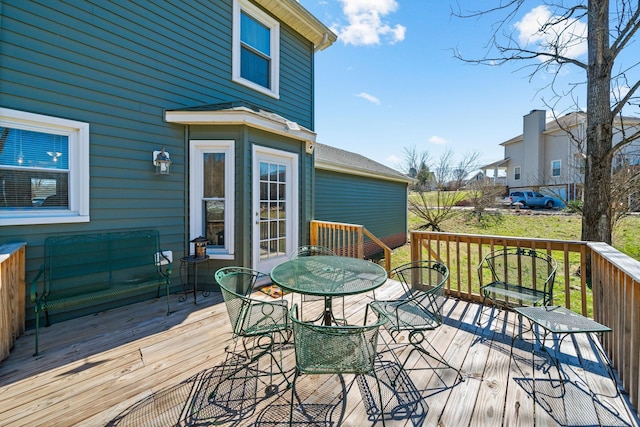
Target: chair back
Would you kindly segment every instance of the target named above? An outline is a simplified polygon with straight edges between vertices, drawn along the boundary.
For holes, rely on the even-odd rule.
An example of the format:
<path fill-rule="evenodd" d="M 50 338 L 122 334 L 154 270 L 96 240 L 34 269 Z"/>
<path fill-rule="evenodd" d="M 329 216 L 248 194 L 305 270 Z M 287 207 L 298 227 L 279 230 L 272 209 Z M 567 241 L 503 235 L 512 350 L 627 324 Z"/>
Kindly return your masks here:
<path fill-rule="evenodd" d="M 234 334 L 240 336 L 252 336 L 264 334 L 289 328 L 287 308 L 287 302 L 281 300 L 272 302 L 253 299 L 249 297 L 257 280 L 268 276 L 265 274 L 245 267 L 225 267 L 216 271 L 215 278 L 220 287 Z"/>
<path fill-rule="evenodd" d="M 290 254 L 290 259 L 295 259 L 300 257 L 309 256 L 334 256 L 337 254 L 330 249 L 322 246 L 310 245 L 304 245 L 299 247 Z"/>
<path fill-rule="evenodd" d="M 479 268 L 480 283 L 501 282 L 515 284 L 521 286 L 525 285 L 545 292 L 550 296 L 549 300 L 552 300 L 552 291 L 558 262 L 545 252 L 526 248 L 508 248 L 489 253 L 484 258 Z"/>
<path fill-rule="evenodd" d="M 362 326 L 343 325 L 337 326 L 331 326 L 319 325 L 301 321 L 297 316 L 297 305 L 293 305 L 289 313 L 293 327 L 296 362 L 296 367 L 300 373 L 317 374 L 325 374 L 348 373 L 359 374 L 372 373 L 374 369 L 374 362 L 377 352 L 379 328 L 388 320 L 379 317 L 376 323 Z"/>
<path fill-rule="evenodd" d="M 400 282 L 403 286 L 406 293 L 405 298 L 408 300 L 414 300 L 423 309 L 434 315 L 441 324 L 442 309 L 446 299 L 444 292 L 444 285 L 448 279 L 449 275 L 449 271 L 446 265 L 440 262 L 434 261 L 414 261 L 397 267 L 389 272 L 389 278 Z"/>

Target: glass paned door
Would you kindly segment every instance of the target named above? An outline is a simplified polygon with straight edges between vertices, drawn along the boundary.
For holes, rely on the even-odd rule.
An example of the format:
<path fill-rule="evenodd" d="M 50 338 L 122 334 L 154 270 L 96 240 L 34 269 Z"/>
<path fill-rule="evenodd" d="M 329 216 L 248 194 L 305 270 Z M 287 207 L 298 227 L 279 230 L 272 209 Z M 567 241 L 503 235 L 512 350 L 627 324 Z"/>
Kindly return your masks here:
<path fill-rule="evenodd" d="M 297 157 L 273 150 L 262 149 L 255 151 L 254 162 L 254 220 L 253 249 L 255 269 L 268 272 L 276 265 L 288 258 L 288 253 L 292 250 L 297 239 L 298 222 L 297 217 L 297 178 Z"/>

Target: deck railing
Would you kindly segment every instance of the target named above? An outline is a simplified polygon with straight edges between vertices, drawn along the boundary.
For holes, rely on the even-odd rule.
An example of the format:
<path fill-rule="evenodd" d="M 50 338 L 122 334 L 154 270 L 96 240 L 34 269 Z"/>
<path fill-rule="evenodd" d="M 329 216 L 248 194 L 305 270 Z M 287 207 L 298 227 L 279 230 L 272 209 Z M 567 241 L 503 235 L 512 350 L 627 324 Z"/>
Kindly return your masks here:
<path fill-rule="evenodd" d="M 5 359 L 8 355 L 15 341 L 25 330 L 25 300 L 26 296 L 25 279 L 25 243 L 8 244 L 0 245 L 0 361 Z"/>
<path fill-rule="evenodd" d="M 326 247 L 334 251 L 339 255 L 357 258 L 364 259 L 365 255 L 365 236 L 369 238 L 372 245 L 377 245 L 384 253 L 385 270 L 389 271 L 391 267 L 391 249 L 383 242 L 361 225 L 322 221 L 312 220 L 310 224 L 310 244 Z"/>
<path fill-rule="evenodd" d="M 449 295 L 467 300 L 481 302 L 482 298 L 479 292 L 480 280 L 477 269 L 484 255 L 491 251 L 506 248 L 529 248 L 544 251 L 556 259 L 558 266 L 554 288 L 554 304 L 565 306 L 612 328 L 612 333 L 604 334 L 602 340 L 604 348 L 613 363 L 633 405 L 638 409 L 640 401 L 640 262 L 603 243 L 590 243 L 579 241 L 567 241 L 498 236 L 412 231 L 410 235 L 412 260 L 433 259 L 442 261 L 449 267 L 450 275 L 446 287 Z M 589 287 L 586 275 L 587 257 L 591 254 L 591 278 Z"/>
<path fill-rule="evenodd" d="M 630 400 L 637 410 L 640 406 L 640 262 L 624 254 L 604 243 L 588 243 L 591 252 L 594 316 L 595 320 L 608 326 L 614 330 L 609 334 L 605 334 L 602 338 L 603 345 L 619 374 L 624 388 L 629 394 Z"/>

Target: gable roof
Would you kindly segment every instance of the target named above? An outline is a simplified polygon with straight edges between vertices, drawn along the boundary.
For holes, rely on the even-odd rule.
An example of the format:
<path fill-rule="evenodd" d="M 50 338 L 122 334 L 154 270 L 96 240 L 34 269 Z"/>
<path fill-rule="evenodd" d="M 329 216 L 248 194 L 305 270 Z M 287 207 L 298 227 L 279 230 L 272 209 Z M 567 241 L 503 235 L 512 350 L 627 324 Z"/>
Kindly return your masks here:
<path fill-rule="evenodd" d="M 368 158 L 358 154 L 322 144 L 316 142 L 315 147 L 315 168 L 325 170 L 348 174 L 382 179 L 391 181 L 404 182 L 409 184 L 414 182 L 414 180 L 400 172 L 376 162 Z"/>

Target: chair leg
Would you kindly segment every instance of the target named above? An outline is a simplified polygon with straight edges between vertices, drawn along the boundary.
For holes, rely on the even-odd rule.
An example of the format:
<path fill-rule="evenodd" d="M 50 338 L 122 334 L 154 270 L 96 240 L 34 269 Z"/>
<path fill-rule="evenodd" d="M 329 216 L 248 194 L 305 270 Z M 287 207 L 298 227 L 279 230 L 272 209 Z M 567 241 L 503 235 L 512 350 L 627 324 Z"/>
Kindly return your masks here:
<path fill-rule="evenodd" d="M 461 382 L 465 381 L 460 370 L 454 367 L 444 359 L 444 358 L 425 338 L 423 331 L 413 331 L 409 333 L 409 343 L 413 346 L 403 363 L 399 372 L 398 376 L 403 370 L 412 353 L 416 351 L 441 363 L 447 367 L 456 371 L 458 377 Z M 422 345 L 423 342 L 430 346 L 434 354 L 433 354 Z M 397 376 L 394 382 L 397 380 Z"/>
<path fill-rule="evenodd" d="M 483 295 L 483 298 L 481 306 L 481 311 L 479 317 L 477 321 L 477 325 L 479 325 L 481 324 L 483 315 L 486 307 L 485 305 L 486 299 L 486 295 Z"/>
<path fill-rule="evenodd" d="M 299 375 L 299 372 L 297 368 L 296 368 L 291 388 L 292 389 L 291 400 L 290 410 L 289 425 L 291 426 L 293 422 L 293 418 L 294 402 L 296 390 L 295 387 L 296 381 Z"/>
<path fill-rule="evenodd" d="M 380 418 L 382 421 L 382 425 L 385 426 L 384 407 L 384 403 L 382 395 L 382 389 L 380 381 L 374 369 L 373 374 L 373 375 L 376 381 L 378 389 L 378 395 L 380 403 Z"/>
<path fill-rule="evenodd" d="M 291 387 L 291 383 L 284 372 L 282 365 L 282 361 L 278 361 L 276 357 L 273 353 L 274 341 L 274 337 L 270 334 L 260 335 L 251 339 L 257 340 L 254 347 L 248 348 L 244 338 L 240 338 L 242 342 L 245 360 L 243 363 L 239 363 L 226 375 L 221 378 L 218 385 L 232 378 L 237 374 L 268 353 L 271 359 L 270 363 L 271 367 L 270 377 L 273 377 L 273 363 L 277 366 L 279 372 L 285 380 L 287 384 L 287 388 Z M 267 387 L 266 393 L 269 395 L 277 393 L 277 389 L 270 384 Z M 210 400 L 215 398 L 218 389 L 217 385 L 208 397 Z M 260 340 L 265 338 L 269 341 L 266 343 L 260 343 Z M 235 351 L 227 352 L 227 361 L 229 358 L 229 353 L 234 353 Z M 283 335 L 281 335 L 285 340 L 282 344 L 288 341 Z M 257 348 L 260 351 L 254 354 Z"/>

